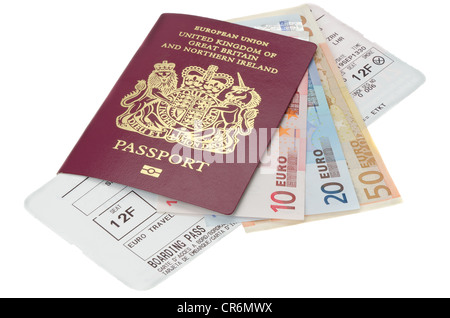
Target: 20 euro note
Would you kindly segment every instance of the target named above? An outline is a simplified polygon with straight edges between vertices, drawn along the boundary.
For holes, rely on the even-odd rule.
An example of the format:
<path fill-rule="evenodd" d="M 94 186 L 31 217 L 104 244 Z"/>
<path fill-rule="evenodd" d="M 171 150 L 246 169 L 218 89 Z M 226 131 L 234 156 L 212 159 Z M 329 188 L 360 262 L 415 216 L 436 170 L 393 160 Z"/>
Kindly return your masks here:
<path fill-rule="evenodd" d="M 360 33 L 340 21 L 316 5 L 310 5 L 314 17 L 321 30 L 349 91 L 360 111 L 363 119 L 368 126 L 410 94 L 426 81 L 423 74 L 375 43 L 368 40 Z"/>
<path fill-rule="evenodd" d="M 312 61 L 308 69 L 308 104 L 307 127 L 308 131 L 307 144 L 306 189 L 306 210 L 305 214 L 308 216 L 319 215 L 334 212 L 338 212 L 356 210 L 360 208 L 358 200 L 347 165 L 337 132 L 335 127 L 317 69 L 314 61 Z"/>
<path fill-rule="evenodd" d="M 150 289 L 177 271 L 240 225 L 232 224 L 213 226 L 208 225 L 202 216 L 176 215 L 156 212 L 156 195 L 145 191 L 98 179 L 66 174 L 60 174 L 47 184 L 27 198 L 26 207 L 30 213 L 69 242 L 80 248 L 86 255 L 129 287 L 140 290 Z"/>
<path fill-rule="evenodd" d="M 317 66 L 333 119 L 344 153 L 361 208 L 373 208 L 396 203 L 401 201 L 400 195 L 392 180 L 370 135 L 358 109 L 348 90 L 326 42 L 308 6 L 302 6 L 259 15 L 232 20 L 234 22 L 259 18 L 263 16 L 276 16 L 295 13 L 303 24 L 305 30 L 310 32 L 310 40 L 319 46 L 314 59 Z M 256 230 L 256 224 L 266 221 L 250 222 Z M 334 213 L 332 216 L 347 214 L 348 212 Z M 246 224 L 246 232 L 250 225 Z"/>
<path fill-rule="evenodd" d="M 261 162 L 246 189 L 233 215 L 235 217 L 266 219 L 277 218 L 292 220 L 304 220 L 305 196 L 306 125 L 307 99 L 307 75 L 305 75 L 282 120 L 279 129 L 274 130 L 269 149 L 261 158 Z M 206 215 L 215 215 L 215 212 L 187 203 L 159 196 L 157 210 L 163 212 L 177 214 Z M 261 137 L 265 134 L 254 131 L 250 137 Z"/>

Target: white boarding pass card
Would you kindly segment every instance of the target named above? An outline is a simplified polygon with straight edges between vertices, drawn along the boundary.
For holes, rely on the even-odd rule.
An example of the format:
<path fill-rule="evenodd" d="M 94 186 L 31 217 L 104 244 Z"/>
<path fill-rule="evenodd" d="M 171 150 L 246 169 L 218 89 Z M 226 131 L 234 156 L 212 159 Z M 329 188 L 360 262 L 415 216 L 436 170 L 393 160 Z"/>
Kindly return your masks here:
<path fill-rule="evenodd" d="M 156 195 L 145 191 L 98 179 L 66 174 L 60 174 L 26 199 L 26 207 L 33 215 L 69 242 L 76 245 L 89 257 L 129 287 L 140 290 L 145 290 L 153 287 L 175 272 L 223 237 L 239 226 L 239 224 L 213 225 L 208 224 L 203 216 L 179 215 L 155 212 Z"/>

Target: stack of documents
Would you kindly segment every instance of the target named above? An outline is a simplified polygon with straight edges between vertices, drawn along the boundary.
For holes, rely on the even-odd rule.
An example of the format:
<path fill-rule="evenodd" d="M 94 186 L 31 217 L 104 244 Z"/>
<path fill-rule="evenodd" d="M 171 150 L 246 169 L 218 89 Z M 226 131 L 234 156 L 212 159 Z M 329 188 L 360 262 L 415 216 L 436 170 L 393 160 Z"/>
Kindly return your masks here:
<path fill-rule="evenodd" d="M 203 189 L 199 178 L 215 165 L 229 165 L 228 160 L 218 163 L 218 150 L 213 164 L 203 157 L 190 159 L 152 147 L 151 138 L 160 138 L 165 133 L 163 142 L 185 147 L 189 143 L 175 123 L 185 123 L 186 132 L 191 122 L 196 130 L 214 121 L 213 128 L 202 130 L 202 136 L 191 134 L 193 148 L 209 147 L 214 140 L 218 143 L 234 142 L 233 152 L 244 146 L 251 150 L 252 135 L 271 135 L 270 143 L 258 151 L 254 172 L 233 212 L 227 213 L 209 208 L 214 200 L 210 195 L 204 198 L 206 204 L 171 197 L 165 183 L 158 184 L 159 189 L 151 192 L 141 188 L 132 180 L 127 184 L 64 171 L 26 200 L 26 207 L 31 213 L 65 239 L 79 247 L 92 259 L 130 287 L 137 289 L 151 288 L 172 274 L 241 225 L 249 233 L 341 216 L 400 203 L 401 197 L 367 128 L 426 81 L 421 73 L 317 6 L 303 5 L 293 8 L 230 20 L 234 24 L 254 29 L 255 38 L 246 37 L 246 46 L 236 44 L 237 35 L 199 25 L 194 33 L 180 32 L 177 37 L 190 39 L 188 50 L 175 43 L 165 43 L 161 46 L 171 52 L 177 50 L 207 57 L 210 64 L 196 65 L 182 71 L 170 60 L 153 65 L 161 78 L 178 70 L 178 85 L 165 82 L 153 85 L 150 78 L 129 84 L 135 91 L 121 92 L 120 115 L 114 117 L 115 130 L 146 138 L 147 144 L 116 138 L 107 146 L 116 157 L 111 160 L 128 173 L 127 160 L 138 156 L 146 159 L 145 165 L 137 166 L 139 177 L 154 183 L 169 172 L 157 163 L 163 160 L 191 175 L 189 182 L 182 182 L 176 190 L 202 198 L 203 193 L 214 189 Z M 251 45 L 270 48 L 273 43 L 257 42 L 262 31 L 283 36 L 317 45 L 314 56 L 299 79 L 299 84 L 277 127 L 267 127 L 267 131 L 253 133 L 264 114 L 263 104 L 267 99 L 255 80 L 244 70 L 234 73 L 214 64 L 214 59 L 242 65 L 238 58 L 257 61 L 243 65 L 253 72 L 260 72 L 259 57 L 269 51 L 250 49 Z M 222 186 L 230 192 L 216 192 L 225 201 L 233 189 L 233 180 L 224 173 L 223 177 L 212 182 L 208 187 Z M 220 126 L 222 135 L 206 139 L 205 135 Z M 177 139 L 170 139 L 167 131 L 177 131 Z M 274 74 L 279 70 L 266 66 L 265 72 Z M 171 180 L 177 181 L 177 173 L 172 171 Z M 92 146 L 88 152 L 95 153 L 98 149 Z M 77 159 L 81 166 L 90 164 Z M 303 51 L 290 53 L 309 55 Z M 228 147 L 222 154 L 231 154 Z M 245 160 L 252 160 L 248 152 Z"/>

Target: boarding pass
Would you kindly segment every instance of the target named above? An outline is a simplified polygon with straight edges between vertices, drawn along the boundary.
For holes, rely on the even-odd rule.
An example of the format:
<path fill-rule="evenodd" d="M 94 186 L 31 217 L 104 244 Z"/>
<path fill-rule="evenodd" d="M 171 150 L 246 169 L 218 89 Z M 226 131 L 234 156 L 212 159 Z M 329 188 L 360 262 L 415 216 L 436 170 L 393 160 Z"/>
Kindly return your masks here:
<path fill-rule="evenodd" d="M 137 290 L 146 290 L 156 285 L 175 272 L 239 226 L 239 224 L 213 225 L 208 224 L 203 216 L 179 215 L 156 212 L 155 206 L 156 195 L 151 193 L 104 180 L 67 174 L 60 174 L 26 199 L 26 207 L 33 215 L 69 242 L 77 246 L 89 257 L 125 284 Z"/>

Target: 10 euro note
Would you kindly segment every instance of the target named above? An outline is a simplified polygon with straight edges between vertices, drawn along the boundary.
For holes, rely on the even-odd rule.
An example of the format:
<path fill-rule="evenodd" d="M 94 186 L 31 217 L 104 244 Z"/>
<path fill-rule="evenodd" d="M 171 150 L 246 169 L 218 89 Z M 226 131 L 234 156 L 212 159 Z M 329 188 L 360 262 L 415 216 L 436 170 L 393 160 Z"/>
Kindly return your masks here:
<path fill-rule="evenodd" d="M 358 200 L 340 143 L 323 89 L 315 63 L 313 60 L 308 69 L 308 102 L 307 125 L 308 134 L 307 138 L 306 195 L 305 215 L 309 216 L 330 213 L 355 210 L 360 208 Z M 274 32 L 285 35 L 309 40 L 309 32 L 303 31 L 273 31 L 277 26 L 276 21 L 282 21 L 287 25 L 294 26 L 298 29 L 304 28 L 298 16 L 291 14 L 251 20 L 239 21 L 239 24 L 258 28 L 266 28 Z"/>
<path fill-rule="evenodd" d="M 279 129 L 274 129 L 269 149 L 265 152 L 261 159 L 261 163 L 252 178 L 233 215 L 235 217 L 270 219 L 275 217 L 290 220 L 303 220 L 305 205 L 305 171 L 306 149 L 306 128 L 307 94 L 308 88 L 307 75 L 305 75 L 282 120 Z M 206 215 L 213 215 L 218 213 L 197 206 L 158 195 L 158 203 L 157 210 L 161 212 L 177 214 Z M 250 142 L 262 137 L 265 133 L 253 131 L 249 138 Z M 250 145 L 250 149 L 255 148 Z M 224 162 L 219 164 L 228 164 Z"/>

